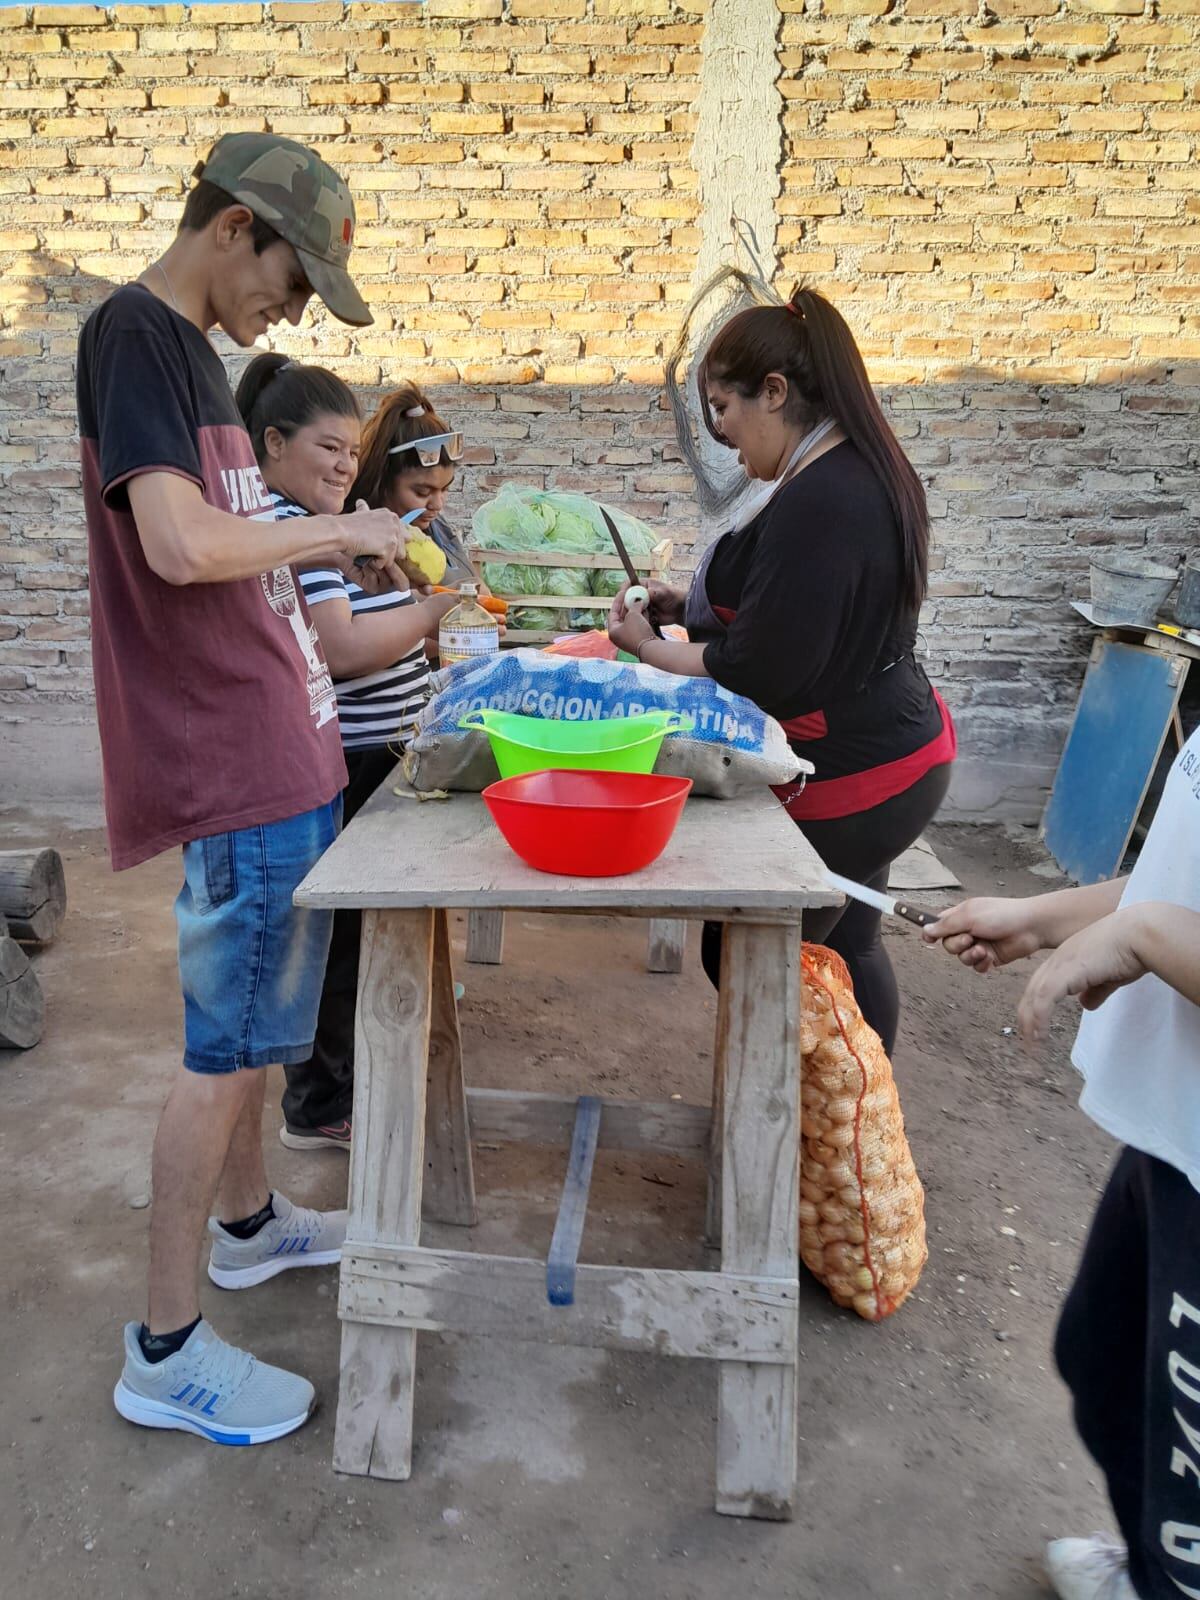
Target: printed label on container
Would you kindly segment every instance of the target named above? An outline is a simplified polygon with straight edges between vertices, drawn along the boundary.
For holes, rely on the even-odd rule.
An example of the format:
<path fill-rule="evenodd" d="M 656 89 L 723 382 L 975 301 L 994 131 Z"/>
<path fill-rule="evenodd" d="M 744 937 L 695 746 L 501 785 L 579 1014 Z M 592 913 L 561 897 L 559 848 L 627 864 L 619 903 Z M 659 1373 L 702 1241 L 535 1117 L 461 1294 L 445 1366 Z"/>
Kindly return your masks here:
<path fill-rule="evenodd" d="M 499 646 L 498 629 L 471 628 L 462 630 L 442 630 L 439 635 L 439 655 L 443 665 L 459 661 L 482 657 L 497 653 Z"/>

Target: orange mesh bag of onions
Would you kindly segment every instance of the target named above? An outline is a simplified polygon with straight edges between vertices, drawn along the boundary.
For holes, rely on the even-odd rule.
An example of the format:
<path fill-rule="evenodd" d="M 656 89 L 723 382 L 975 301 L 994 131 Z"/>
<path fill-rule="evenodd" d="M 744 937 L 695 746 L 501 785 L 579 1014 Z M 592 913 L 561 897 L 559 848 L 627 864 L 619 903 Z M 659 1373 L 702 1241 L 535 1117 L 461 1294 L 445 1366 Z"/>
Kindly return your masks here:
<path fill-rule="evenodd" d="M 861 1015 L 844 960 L 826 947 L 803 945 L 804 1004 L 801 1028 L 802 1100 L 799 1253 L 806 1267 L 829 1291 L 835 1302 L 874 1322 L 897 1310 L 914 1288 L 927 1258 L 923 1190 L 910 1153 L 891 1065 L 880 1040 Z"/>

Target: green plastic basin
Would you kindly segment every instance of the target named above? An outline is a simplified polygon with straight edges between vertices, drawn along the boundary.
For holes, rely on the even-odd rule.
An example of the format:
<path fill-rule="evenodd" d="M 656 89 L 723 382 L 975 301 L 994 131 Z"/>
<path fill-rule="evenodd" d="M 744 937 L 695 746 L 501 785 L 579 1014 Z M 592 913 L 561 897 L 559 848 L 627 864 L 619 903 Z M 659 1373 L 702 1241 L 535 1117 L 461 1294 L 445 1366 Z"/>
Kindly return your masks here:
<path fill-rule="evenodd" d="M 654 711 L 631 717 L 596 721 L 564 721 L 535 718 L 491 709 L 478 709 L 460 719 L 458 727 L 486 731 L 502 778 L 547 770 L 575 769 L 651 773 L 664 738 L 684 726 L 686 719 L 676 712 Z"/>

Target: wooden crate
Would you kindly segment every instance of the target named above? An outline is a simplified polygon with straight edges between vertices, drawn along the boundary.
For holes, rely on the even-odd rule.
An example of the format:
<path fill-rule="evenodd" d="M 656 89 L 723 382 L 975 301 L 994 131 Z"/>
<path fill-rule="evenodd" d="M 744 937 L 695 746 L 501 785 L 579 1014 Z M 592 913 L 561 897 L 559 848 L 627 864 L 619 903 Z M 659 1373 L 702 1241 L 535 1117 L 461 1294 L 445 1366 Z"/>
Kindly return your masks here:
<path fill-rule="evenodd" d="M 472 544 L 467 548 L 477 570 L 484 564 L 507 564 L 566 569 L 624 571 L 623 564 L 615 554 L 561 554 L 543 549 L 535 552 L 500 550 Z M 609 599 L 590 595 L 568 596 L 520 595 L 507 591 L 493 591 L 512 607 L 555 609 L 572 613 L 608 611 Z M 631 563 L 641 578 L 668 581 L 674 542 L 668 538 L 661 541 L 648 556 L 631 555 Z M 544 645 L 551 642 L 565 631 L 593 626 L 586 619 L 565 630 L 510 630 L 504 642 L 507 647 Z"/>

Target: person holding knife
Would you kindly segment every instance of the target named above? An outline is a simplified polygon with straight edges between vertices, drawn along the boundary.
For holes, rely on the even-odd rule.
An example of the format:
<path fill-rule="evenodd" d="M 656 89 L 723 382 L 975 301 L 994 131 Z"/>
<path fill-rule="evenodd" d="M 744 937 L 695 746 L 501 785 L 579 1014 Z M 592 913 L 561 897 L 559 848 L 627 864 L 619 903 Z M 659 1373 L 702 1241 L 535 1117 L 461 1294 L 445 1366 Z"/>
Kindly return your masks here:
<path fill-rule="evenodd" d="M 710 677 L 780 720 L 795 750 L 816 766 L 813 779 L 776 791 L 787 810 L 829 868 L 882 892 L 893 860 L 923 832 L 944 799 L 957 746 L 952 719 L 915 657 L 917 619 L 927 586 L 928 523 L 924 490 L 878 404 L 850 329 L 835 308 L 813 289 L 800 288 L 787 305 L 754 307 L 736 314 L 719 330 L 701 360 L 698 377 L 703 420 L 715 440 L 737 451 L 748 478 L 764 482 L 732 528 L 706 551 L 689 590 L 651 581 L 646 608 L 627 605 L 628 585 L 614 600 L 607 627 L 612 641 L 646 665 L 682 675 Z M 846 960 L 863 1014 L 892 1054 L 899 1020 L 898 986 L 881 939 L 879 910 L 855 903 L 805 913 L 804 938 L 830 946 Z M 714 984 L 719 977 L 721 924 L 706 924 L 701 957 Z M 672 623 L 687 627 L 688 643 L 661 639 L 654 630 Z"/>

